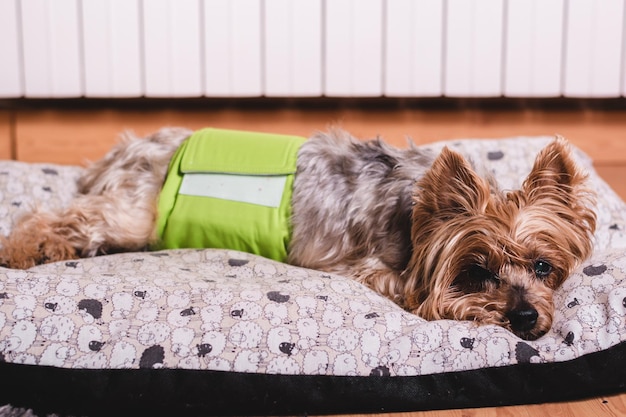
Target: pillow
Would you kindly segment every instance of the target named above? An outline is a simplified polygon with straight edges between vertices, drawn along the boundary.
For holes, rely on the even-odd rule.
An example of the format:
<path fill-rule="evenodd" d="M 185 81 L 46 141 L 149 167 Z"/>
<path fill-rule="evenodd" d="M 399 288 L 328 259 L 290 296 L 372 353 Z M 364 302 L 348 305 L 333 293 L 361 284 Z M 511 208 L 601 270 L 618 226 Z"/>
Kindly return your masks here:
<path fill-rule="evenodd" d="M 555 294 L 556 309 L 552 331 L 535 341 L 524 341 L 500 327 L 445 320 L 426 322 L 351 279 L 301 268 L 236 251 L 212 249 L 125 253 L 37 266 L 27 271 L 0 269 L 0 404 L 29 408 L 38 413 L 84 414 L 227 415 L 365 413 L 488 406 L 570 400 L 625 391 L 626 355 L 626 266 L 625 205 L 595 172 L 588 157 L 576 149 L 578 161 L 590 171 L 590 182 L 598 194 L 598 226 L 594 253 Z M 15 218 L 32 207 L 62 207 L 71 201 L 80 167 L 0 162 L 0 231 L 7 235 Z M 454 148 L 491 172 L 503 188 L 517 188 L 531 168 L 536 153 L 551 140 L 545 137 L 498 140 L 460 140 L 426 146 L 436 152 L 444 145 Z"/>

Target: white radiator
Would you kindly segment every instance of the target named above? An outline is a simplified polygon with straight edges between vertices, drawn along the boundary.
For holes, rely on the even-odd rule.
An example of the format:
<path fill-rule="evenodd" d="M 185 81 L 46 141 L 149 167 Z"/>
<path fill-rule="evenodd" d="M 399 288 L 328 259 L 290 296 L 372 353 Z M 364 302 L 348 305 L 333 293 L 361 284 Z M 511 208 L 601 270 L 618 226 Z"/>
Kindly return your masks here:
<path fill-rule="evenodd" d="M 441 97 L 626 97 L 625 0 L 0 0 L 0 98 L 141 97 L 318 97 Z"/>

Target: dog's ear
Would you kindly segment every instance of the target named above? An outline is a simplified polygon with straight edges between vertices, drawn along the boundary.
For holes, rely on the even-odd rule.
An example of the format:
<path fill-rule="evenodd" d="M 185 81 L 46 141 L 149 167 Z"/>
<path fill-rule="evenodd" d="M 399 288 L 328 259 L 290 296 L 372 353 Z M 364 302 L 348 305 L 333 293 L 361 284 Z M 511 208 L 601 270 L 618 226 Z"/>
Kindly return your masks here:
<path fill-rule="evenodd" d="M 417 191 L 415 197 L 415 202 L 423 210 L 430 214 L 454 215 L 464 213 L 473 213 L 484 209 L 489 193 L 489 188 L 485 181 L 476 174 L 470 165 L 460 154 L 445 147 L 430 168 L 417 184 Z"/>
<path fill-rule="evenodd" d="M 560 248 L 561 253 L 568 253 L 579 260 L 586 258 L 592 252 L 592 236 L 596 228 L 595 199 L 595 194 L 587 185 L 587 174 L 579 168 L 571 153 L 568 143 L 559 136 L 538 154 L 531 172 L 523 184 L 521 190 L 521 197 L 524 203 L 529 206 L 534 206 L 542 210 L 532 212 L 539 219 L 543 219 L 546 225 L 554 222 L 553 218 L 559 218 L 564 221 L 557 227 L 561 236 L 565 238 L 567 243 Z M 544 215 L 549 212 L 549 216 Z"/>
<path fill-rule="evenodd" d="M 543 198 L 558 198 L 567 204 L 578 198 L 577 194 L 582 191 L 582 187 L 585 183 L 586 179 L 586 175 L 578 167 L 571 154 L 568 143 L 564 138 L 557 136 L 555 140 L 545 147 L 538 155 L 535 160 L 534 165 L 530 173 L 524 182 L 522 188 L 529 202 L 533 202 Z"/>

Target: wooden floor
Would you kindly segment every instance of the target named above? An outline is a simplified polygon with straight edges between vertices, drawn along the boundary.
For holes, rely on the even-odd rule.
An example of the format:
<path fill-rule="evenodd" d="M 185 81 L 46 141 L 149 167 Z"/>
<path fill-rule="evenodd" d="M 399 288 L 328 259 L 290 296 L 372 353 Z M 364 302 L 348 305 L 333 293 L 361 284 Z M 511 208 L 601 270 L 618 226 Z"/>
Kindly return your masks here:
<path fill-rule="evenodd" d="M 404 108 L 299 108 L 275 107 L 271 109 L 255 108 L 188 108 L 181 110 L 160 107 L 151 109 L 103 107 L 86 109 L 45 107 L 17 109 L 10 106 L 7 110 L 0 110 L 0 157 L 29 161 L 52 162 L 75 164 L 99 158 L 116 141 L 117 134 L 126 129 L 144 135 L 163 126 L 185 126 L 193 129 L 207 126 L 306 135 L 332 125 L 338 125 L 361 137 L 380 135 L 389 141 L 402 146 L 409 135 L 417 143 L 456 138 L 491 138 L 561 134 L 590 155 L 599 173 L 622 197 L 626 199 L 626 110 L 596 110 L 585 108 L 569 110 L 524 109 L 508 110 L 455 109 L 451 110 L 431 110 Z M 539 417 L 576 416 L 626 416 L 626 394 L 603 398 L 596 398 L 577 402 L 522 406 L 393 414 L 398 417 L 525 416 Z"/>

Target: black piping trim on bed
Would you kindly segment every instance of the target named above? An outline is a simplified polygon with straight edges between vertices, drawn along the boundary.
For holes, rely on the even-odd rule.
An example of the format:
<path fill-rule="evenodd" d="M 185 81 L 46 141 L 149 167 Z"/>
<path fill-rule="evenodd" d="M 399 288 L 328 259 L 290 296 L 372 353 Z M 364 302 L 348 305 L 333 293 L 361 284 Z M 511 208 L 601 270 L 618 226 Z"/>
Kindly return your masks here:
<path fill-rule="evenodd" d="M 326 414 L 392 412 L 476 407 L 566 401 L 626 391 L 626 341 L 607 350 L 589 354 L 567 362 L 531 364 L 411 377 L 389 377 L 385 376 L 351 377 L 252 374 L 174 369 L 115 369 L 93 370 L 58 368 L 0 362 L 0 403 L 32 409 L 39 415 L 50 413 L 77 415 L 152 415 L 213 415 Z"/>

